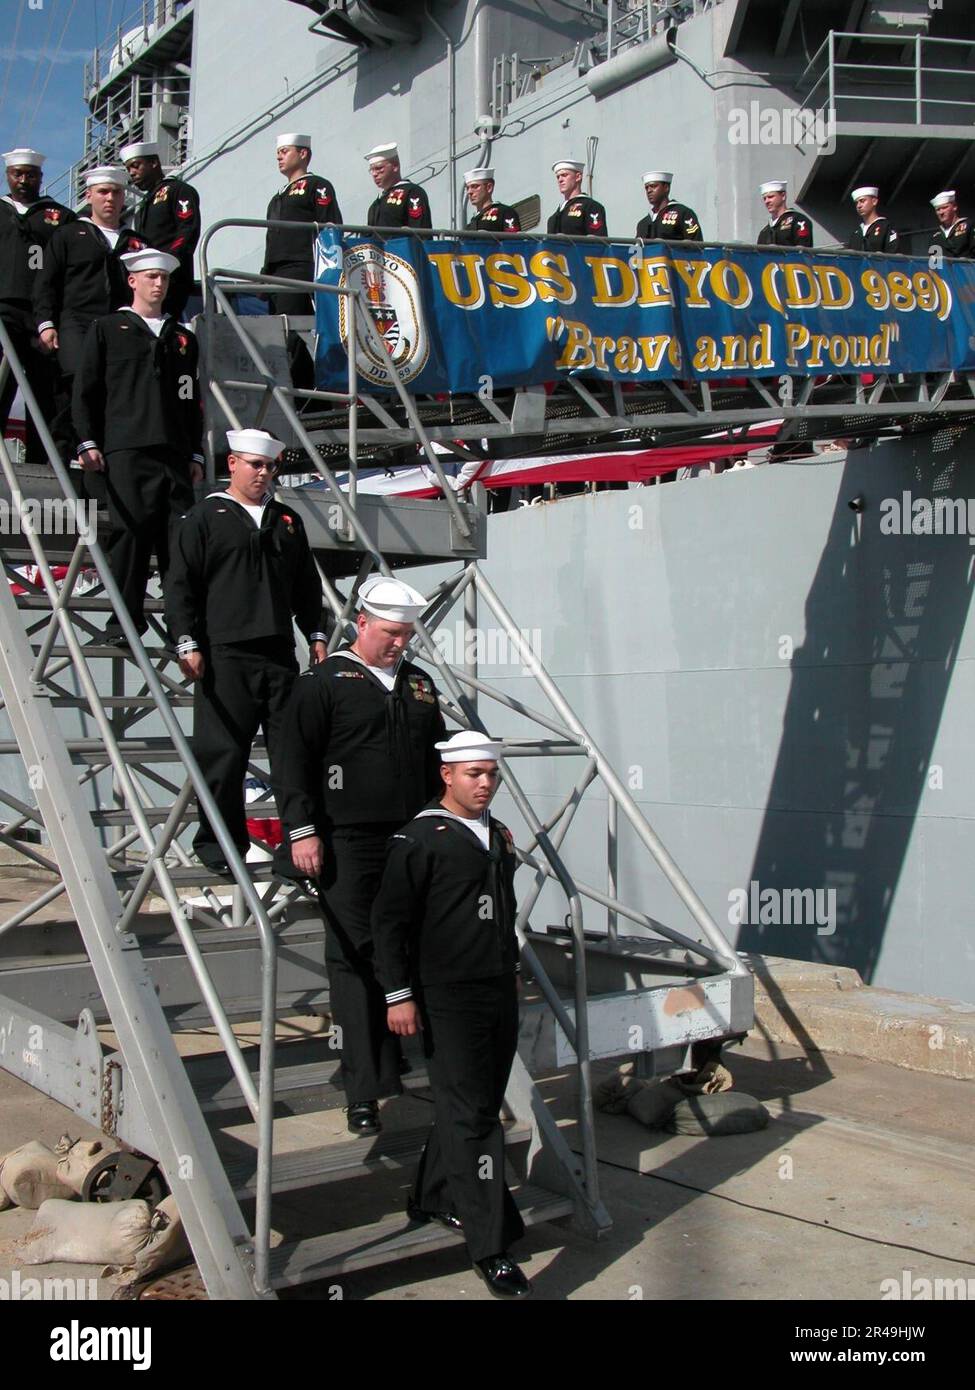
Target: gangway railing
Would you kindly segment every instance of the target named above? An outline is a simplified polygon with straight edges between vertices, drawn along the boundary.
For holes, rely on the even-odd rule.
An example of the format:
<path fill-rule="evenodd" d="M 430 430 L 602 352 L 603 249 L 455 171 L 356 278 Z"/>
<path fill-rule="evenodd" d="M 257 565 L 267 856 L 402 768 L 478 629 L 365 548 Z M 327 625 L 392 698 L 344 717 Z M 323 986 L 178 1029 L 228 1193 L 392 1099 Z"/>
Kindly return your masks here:
<path fill-rule="evenodd" d="M 0 596 L 0 675 L 24 758 L 48 761 L 58 774 L 37 793 L 45 826 L 116 1031 L 167 1175 L 183 1151 L 170 1137 L 174 1123 L 194 1131 L 185 1142 L 199 1158 L 186 1225 L 209 1289 L 225 1296 L 265 1295 L 277 1276 L 270 1246 L 270 1196 L 273 1184 L 275 905 L 261 900 L 221 821 L 166 695 L 173 690 L 159 677 L 134 631 L 97 541 L 88 550 L 110 607 L 128 639 L 150 703 L 162 717 L 167 737 L 189 780 L 168 787 L 172 800 L 154 815 L 128 774 L 121 746 L 128 724 L 111 727 L 72 624 L 83 546 L 75 547 L 59 591 L 40 536 L 25 527 L 50 617 L 37 654 L 31 654 L 10 589 Z M 436 675 L 447 715 L 460 726 L 487 732 L 500 709 L 528 729 L 505 740 L 502 773 L 505 788 L 528 833 L 518 855 L 535 876 L 516 925 L 523 952 L 542 999 L 570 1048 L 582 1163 L 573 1155 L 519 1056 L 513 1064 L 508 1103 L 533 1134 L 529 1160 L 570 1203 L 583 1227 L 596 1235 L 609 1224 L 599 1191 L 592 1094 L 589 978 L 584 903 L 606 910 L 608 950 L 626 954 L 616 935 L 619 920 L 633 921 L 659 950 L 674 952 L 672 974 L 694 959 L 693 975 L 725 984 L 735 999 L 724 1012 L 704 1002 L 712 1042 L 743 1035 L 750 1024 L 750 975 L 587 729 L 579 720 L 477 562 L 469 561 L 434 589 L 412 645 Z M 362 520 L 363 497 L 354 490 L 367 411 L 377 433 L 395 441 L 405 434 L 421 449 L 444 495 L 440 507 L 462 535 L 475 513 L 454 495 L 422 406 L 399 382 L 388 348 L 358 290 L 212 268 L 206 263 L 210 238 L 225 222 L 205 237 L 205 381 L 214 407 L 232 428 L 245 423 L 228 402 L 227 391 L 242 387 L 253 395 L 258 420 L 273 403 L 337 510 L 357 571 L 345 594 L 323 575 L 323 590 L 336 620 L 332 646 L 347 631 L 359 586 L 370 573 L 390 574 L 389 562 Z M 258 1130 L 258 1207 L 252 1237 L 244 1224 L 179 1061 L 158 999 L 141 1000 L 152 987 L 128 929 L 152 883 L 158 886 Z M 192 790 L 214 824 L 240 897 L 259 934 L 262 965 L 260 1072 L 255 1088 L 189 925 L 165 856 L 181 854 L 177 839 Z M 270 292 L 282 287 L 343 298 L 351 327 L 344 347 L 349 359 L 343 390 L 306 392 L 275 375 L 230 298 L 234 283 Z M 98 841 L 81 800 L 87 775 L 74 773 L 69 746 L 37 698 L 59 661 L 76 668 L 100 740 L 94 761 L 116 777 L 130 827 L 107 851 Z M 465 636 L 475 631 L 480 603 L 503 632 L 547 709 L 540 709 L 481 675 L 476 657 L 451 662 L 434 639 L 457 604 L 462 604 Z M 662 923 L 623 900 L 617 885 L 617 847 L 622 824 L 672 889 L 694 926 L 696 937 Z M 580 882 L 564 854 L 567 836 L 586 794 L 598 782 L 613 809 L 608 815 L 606 889 Z M 567 988 L 555 985 L 529 918 L 547 884 L 556 885 L 568 908 L 570 967 Z M 519 758 L 580 758 L 582 767 L 559 807 L 543 819 L 534 808 L 517 770 Z M 336 418 L 353 486 L 344 490 L 298 403 L 322 405 Z M 221 373 L 210 350 L 213 320 L 225 318 L 254 370 L 255 381 L 242 382 Z M 365 344 L 385 365 L 401 420 L 393 419 L 388 402 L 364 390 L 354 359 Z M 123 905 L 110 875 L 123 845 L 142 844 L 146 854 L 134 893 Z M 74 497 L 71 479 L 42 420 L 37 422 L 62 496 Z M 36 403 L 5 334 L 6 370 L 13 370 L 37 419 Z M 17 508 L 25 511 L 15 468 L 4 449 L 1 468 Z M 586 383 L 572 386 L 603 424 L 611 418 Z M 50 633 L 56 626 L 64 638 L 65 656 Z M 81 828 L 68 835 L 65 813 Z M 153 1073 L 149 1054 L 164 1058 Z M 184 1188 L 173 1185 L 182 1208 Z"/>
<path fill-rule="evenodd" d="M 588 1032 L 586 944 L 581 889 L 559 849 L 586 788 L 598 775 L 606 792 L 690 914 L 704 941 L 699 943 L 604 894 L 609 910 L 629 917 L 734 978 L 744 979 L 749 973 L 589 733 L 575 715 L 477 563 L 473 561 L 434 597 L 435 623 L 429 619 L 430 609 L 416 625 L 418 654 L 431 665 L 449 697 L 448 714 L 462 726 L 489 732 L 474 695 L 483 695 L 556 736 L 512 743 L 514 757 L 575 754 L 586 758 L 586 772 L 557 817 L 543 825 L 508 760 L 506 743 L 501 780 L 532 836 L 523 861 L 535 867 L 536 876 L 551 877 L 565 893 L 571 929 L 575 1016 L 572 1021 L 524 932 L 529 912 L 519 914 L 518 932 L 528 963 L 575 1053 L 578 1114 L 582 1139 L 586 1199 L 592 1207 L 599 1206 Z M 211 238 L 226 227 L 267 225 L 257 221 L 226 220 L 209 229 L 200 252 L 205 278 L 205 303 L 228 318 L 256 368 L 258 381 L 249 385 L 274 402 L 328 488 L 331 502 L 341 509 L 348 528 L 376 572 L 390 574 L 388 564 L 366 535 L 357 515 L 355 492 L 342 489 L 295 407 L 296 401 L 326 394 L 276 382 L 256 343 L 249 339 L 220 279 L 272 289 L 282 286 L 320 296 L 343 296 L 353 318 L 346 346 L 350 359 L 365 339 L 382 362 L 416 438 L 438 481 L 452 516 L 458 516 L 457 503 L 414 401 L 400 381 L 386 344 L 368 312 L 362 295 L 351 288 L 208 268 Z M 433 637 L 455 603 L 471 597 L 482 599 L 509 639 L 519 659 L 553 709 L 554 717 L 536 711 L 478 676 L 475 662 L 461 667 L 446 660 Z M 349 428 L 344 432 L 351 478 L 356 476 L 358 443 L 362 435 L 357 411 L 367 400 L 350 361 L 347 393 L 337 393 L 339 408 L 349 411 Z M 356 591 L 369 570 L 362 565 L 346 600 L 330 585 L 326 591 L 340 630 L 345 628 Z M 228 407 L 224 392 L 214 396 L 232 429 L 239 423 Z M 476 621 L 477 605 L 464 601 L 465 632 Z M 586 889 L 592 899 L 598 890 Z"/>
<path fill-rule="evenodd" d="M 131 968 L 131 922 L 154 880 L 165 902 L 189 964 L 258 1131 L 255 1228 L 253 1238 L 253 1286 L 259 1294 L 269 1291 L 277 957 L 273 928 L 133 622 L 96 535 L 79 535 L 61 588 L 54 581 L 41 536 L 27 507 L 6 442 L 0 439 L 0 466 L 50 608 L 49 631 L 34 661 L 8 583 L 0 585 L 0 670 L 5 706 L 23 752 L 42 772 L 37 794 L 55 857 L 127 1062 L 134 1067 L 138 1093 L 208 1286 L 241 1297 L 241 1241 L 233 1241 L 236 1205 L 205 1127 L 193 1123 L 193 1100 L 160 1005 L 147 981 Z M 210 824 L 259 934 L 262 960 L 259 1079 L 256 1087 L 198 947 L 166 861 L 191 791 Z M 84 557 L 95 570 L 129 650 L 186 773 L 185 785 L 158 837 L 153 832 L 72 619 L 72 598 Z M 64 744 L 58 741 L 45 707 L 44 681 L 55 633 L 59 633 L 136 833 L 146 855 L 145 869 L 123 909 L 107 858 L 93 833 Z M 34 423 L 64 501 L 79 500 L 4 324 L 0 323 L 0 384 L 12 371 Z M 189 1126 L 188 1150 L 168 1141 L 181 1095 L 186 1104 L 179 1123 Z M 191 1157 L 191 1181 L 178 1181 L 187 1152 Z M 221 1209 L 223 1222 L 213 1221 L 213 1208 Z"/>
<path fill-rule="evenodd" d="M 473 394 L 455 393 L 440 407 L 428 400 L 421 403 L 403 391 L 395 373 L 391 379 L 406 419 L 392 421 L 383 397 L 359 380 L 355 405 L 311 417 L 307 406 L 327 393 L 283 387 L 292 399 L 307 402 L 302 414 L 305 431 L 324 459 L 353 457 L 351 490 L 354 497 L 361 455 L 417 446 L 434 474 L 449 507 L 454 493 L 441 477 L 443 459 L 484 461 L 495 443 L 509 450 L 521 440 L 532 455 L 554 448 L 561 452 L 618 449 L 632 441 L 683 443 L 720 430 L 733 445 L 738 433 L 773 419 L 782 422 L 776 442 L 804 443 L 892 430 L 923 430 L 974 418 L 975 371 L 819 371 L 776 378 L 754 374 L 744 365 L 733 381 L 664 379 L 630 382 L 599 380 L 584 372 L 567 372 L 549 386 Z M 629 245 L 632 266 L 653 255 L 694 257 L 696 243 L 644 242 L 638 239 L 524 233 L 517 238 L 530 244 L 584 244 L 588 251 Z M 501 232 L 383 229 L 349 225 L 341 229 L 357 237 L 407 236 L 418 242 L 460 240 L 503 246 L 511 240 Z M 805 264 L 862 259 L 861 253 L 839 246 L 793 252 Z M 903 252 L 870 257 L 879 266 L 928 268 L 927 262 Z M 262 221 L 229 219 L 213 226 L 200 252 L 204 276 L 208 276 L 207 249 L 211 234 L 228 227 L 265 227 Z M 723 256 L 769 248 L 738 242 L 720 242 Z M 281 286 L 302 288 L 310 293 L 332 292 L 332 287 L 282 280 Z M 378 336 L 371 323 L 359 327 L 379 353 Z M 288 224 L 306 226 L 310 237 L 325 229 L 325 224 Z M 225 292 L 231 292 L 235 272 L 226 271 Z M 241 281 L 254 289 L 260 282 L 250 274 Z M 255 384 L 235 381 L 234 385 L 254 392 Z"/>
<path fill-rule="evenodd" d="M 952 124 L 967 126 L 975 125 L 975 98 L 970 97 L 972 41 L 921 35 L 858 33 L 831 30 L 807 65 L 796 85 L 810 108 L 835 120 L 887 122 L 907 125 Z M 877 63 L 876 45 L 885 45 L 891 59 Z M 872 50 L 857 62 L 856 49 Z"/>

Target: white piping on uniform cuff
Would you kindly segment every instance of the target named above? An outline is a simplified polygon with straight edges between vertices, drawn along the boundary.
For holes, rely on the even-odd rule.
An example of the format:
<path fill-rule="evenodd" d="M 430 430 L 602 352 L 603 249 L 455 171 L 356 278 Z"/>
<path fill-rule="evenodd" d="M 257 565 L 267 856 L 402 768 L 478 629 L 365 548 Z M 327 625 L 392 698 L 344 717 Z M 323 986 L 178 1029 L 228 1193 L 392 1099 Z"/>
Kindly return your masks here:
<path fill-rule="evenodd" d="M 42 333 L 48 329 L 52 329 L 56 327 L 53 321 L 45 321 L 37 326 L 38 334 Z"/>
<path fill-rule="evenodd" d="M 177 646 L 177 656 L 181 658 L 199 650 L 197 642 L 191 638 L 186 638 L 178 641 Z"/>
<path fill-rule="evenodd" d="M 289 837 L 292 843 L 296 841 L 317 834 L 314 825 L 307 825 L 291 831 L 290 830 Z"/>
<path fill-rule="evenodd" d="M 308 638 L 309 642 L 313 642 L 318 641 L 323 642 L 327 642 L 328 638 L 326 634 L 322 632 L 312 632 Z"/>
<path fill-rule="evenodd" d="M 392 1006 L 412 999 L 412 991 L 409 987 L 386 994 L 385 998 L 388 1006 Z"/>
<path fill-rule="evenodd" d="M 86 440 L 78 445 L 79 452 L 85 452 L 91 450 L 97 450 L 98 446 L 94 440 Z"/>

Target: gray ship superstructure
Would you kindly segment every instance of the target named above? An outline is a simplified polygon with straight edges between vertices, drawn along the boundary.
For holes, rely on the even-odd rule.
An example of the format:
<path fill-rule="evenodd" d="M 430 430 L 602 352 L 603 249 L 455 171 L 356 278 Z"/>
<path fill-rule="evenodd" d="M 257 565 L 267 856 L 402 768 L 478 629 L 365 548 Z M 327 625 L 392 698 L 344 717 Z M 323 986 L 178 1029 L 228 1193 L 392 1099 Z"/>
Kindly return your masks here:
<path fill-rule="evenodd" d="M 966 498 L 970 435 L 947 429 L 804 459 L 622 495 L 597 495 L 489 520 L 488 571 L 530 601 L 517 621 L 542 631 L 546 651 L 637 779 L 634 792 L 663 821 L 667 841 L 740 947 L 856 965 L 874 984 L 975 999 L 975 956 L 960 888 L 970 847 L 972 763 L 967 691 L 969 536 L 881 533 L 882 504 L 902 496 Z M 152 65 L 163 74 L 177 37 L 193 46 L 189 90 L 179 118 L 184 175 L 200 189 L 205 221 L 260 216 L 279 182 L 272 151 L 277 130 L 308 130 L 314 142 L 313 169 L 333 180 L 348 220 L 361 223 L 374 193 L 363 154 L 395 137 L 406 175 L 427 187 L 437 227 L 464 225 L 463 171 L 490 163 L 497 169 L 497 196 L 519 208 L 525 228 L 539 230 L 559 200 L 550 165 L 562 156 L 586 160 L 586 186 L 606 205 L 610 237 L 629 238 L 646 210 L 642 171 L 673 169 L 673 195 L 698 211 L 705 239 L 752 243 L 765 218 L 758 185 L 770 177 L 788 180 L 790 202 L 813 220 L 816 247 L 843 244 L 856 223 L 850 192 L 875 183 L 907 249 L 925 251 L 936 224 L 928 200 L 942 188 L 973 188 L 975 103 L 968 78 L 975 14 L 958 0 L 934 8 L 922 0 L 695 0 L 684 3 L 400 3 L 196 0 L 153 8 L 130 55 L 115 45 L 96 75 L 96 106 Z M 263 230 L 229 227 L 213 240 L 210 261 L 238 271 L 260 268 Z M 822 896 L 799 925 L 761 910 L 763 890 Z M 130 123 L 91 145 L 85 160 L 105 159 L 134 132 Z M 158 134 L 164 104 L 146 109 L 141 134 Z M 650 881 L 633 885 L 652 911 L 658 888 Z M 641 508 L 640 529 L 630 529 L 631 506 Z"/>

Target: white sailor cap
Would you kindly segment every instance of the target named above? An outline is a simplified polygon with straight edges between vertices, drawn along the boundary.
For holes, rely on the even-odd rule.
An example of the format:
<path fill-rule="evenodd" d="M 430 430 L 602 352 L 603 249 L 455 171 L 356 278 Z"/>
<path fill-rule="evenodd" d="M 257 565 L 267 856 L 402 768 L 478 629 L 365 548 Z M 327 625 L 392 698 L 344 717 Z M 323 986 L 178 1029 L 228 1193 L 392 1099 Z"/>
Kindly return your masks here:
<path fill-rule="evenodd" d="M 445 763 L 484 761 L 497 761 L 503 746 L 501 740 L 493 740 L 487 735 L 475 730 L 462 730 L 446 740 L 435 744 L 436 749 L 440 751 L 441 761 Z"/>
<path fill-rule="evenodd" d="M 947 190 L 938 193 L 931 201 L 931 206 L 937 208 L 957 202 L 956 190 Z"/>
<path fill-rule="evenodd" d="M 160 145 L 156 142 L 129 143 L 121 148 L 119 156 L 123 164 L 138 158 L 153 157 L 159 158 L 160 154 Z"/>
<path fill-rule="evenodd" d="M 375 574 L 367 579 L 359 588 L 359 606 L 366 613 L 395 623 L 411 623 L 422 614 L 427 602 L 423 595 L 401 580 Z"/>
<path fill-rule="evenodd" d="M 153 270 L 161 270 L 171 275 L 179 266 L 179 259 L 168 253 L 150 248 L 126 253 L 119 257 L 129 273 Z"/>
<path fill-rule="evenodd" d="M 495 169 L 487 167 L 483 167 L 470 170 L 464 173 L 464 179 L 465 185 L 476 182 L 489 181 L 493 181 L 495 177 Z"/>
<path fill-rule="evenodd" d="M 765 196 L 766 194 L 779 192 L 784 193 L 787 189 L 787 182 L 778 180 L 765 181 L 760 186 L 760 195 Z"/>
<path fill-rule="evenodd" d="M 85 177 L 85 184 L 86 188 L 109 185 L 124 189 L 128 187 L 129 181 L 128 174 L 124 167 L 118 166 L 100 166 L 88 171 Z"/>
<path fill-rule="evenodd" d="M 45 161 L 46 156 L 38 151 L 27 147 L 21 147 L 2 153 L 6 168 L 26 166 L 41 167 Z"/>
<path fill-rule="evenodd" d="M 552 165 L 552 171 L 556 174 L 562 170 L 568 170 L 582 173 L 585 168 L 584 162 L 569 160 L 560 160 Z"/>
<path fill-rule="evenodd" d="M 853 190 L 851 196 L 854 202 L 862 197 L 868 197 L 879 198 L 879 186 L 863 186 Z"/>
<path fill-rule="evenodd" d="M 311 149 L 311 136 L 303 133 L 287 132 L 277 134 L 275 148 L 280 149 L 287 146 L 303 147 Z"/>
<path fill-rule="evenodd" d="M 370 164 L 388 161 L 399 161 L 399 155 L 397 143 L 388 143 L 379 145 L 370 150 L 364 157 Z"/>
<path fill-rule="evenodd" d="M 284 443 L 264 430 L 250 428 L 241 430 L 226 430 L 226 438 L 231 452 L 238 455 L 256 455 L 274 462 L 286 447 Z"/>
<path fill-rule="evenodd" d="M 643 181 L 644 185 L 658 182 L 670 185 L 673 181 L 673 173 L 664 171 L 651 171 L 643 174 Z"/>

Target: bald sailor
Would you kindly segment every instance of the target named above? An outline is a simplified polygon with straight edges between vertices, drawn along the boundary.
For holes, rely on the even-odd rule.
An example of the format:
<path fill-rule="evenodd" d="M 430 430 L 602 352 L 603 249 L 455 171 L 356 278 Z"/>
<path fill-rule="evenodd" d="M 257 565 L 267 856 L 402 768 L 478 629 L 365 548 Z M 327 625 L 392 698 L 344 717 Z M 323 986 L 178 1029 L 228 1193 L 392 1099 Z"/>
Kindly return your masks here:
<path fill-rule="evenodd" d="M 397 227 L 419 229 L 432 229 L 432 220 L 428 197 L 423 187 L 402 177 L 399 150 L 394 142 L 373 147 L 365 157 L 368 163 L 370 175 L 379 193 L 367 211 L 366 224 L 372 228 Z"/>
<path fill-rule="evenodd" d="M 548 233 L 562 233 L 577 236 L 607 236 L 606 211 L 602 204 L 581 192 L 585 166 L 582 162 L 570 160 L 559 160 L 552 167 L 562 199 L 560 206 L 548 219 L 547 228 Z"/>
<path fill-rule="evenodd" d="M 181 672 L 194 687 L 193 747 L 202 771 L 240 854 L 249 848 L 244 805 L 244 781 L 257 731 L 263 730 L 270 767 L 270 783 L 277 798 L 282 726 L 288 701 L 298 673 L 294 634 L 295 623 L 308 642 L 310 664 L 325 660 L 326 642 L 321 583 L 300 515 L 273 499 L 273 481 L 284 444 L 262 429 L 227 430 L 229 487 L 210 495 L 187 512 L 174 529 L 172 563 L 165 584 L 166 622 L 176 643 Z M 193 849 L 202 863 L 218 872 L 227 869 L 224 854 L 205 815 L 201 812 Z"/>
<path fill-rule="evenodd" d="M 326 925 L 326 961 L 330 990 L 330 1011 L 339 1037 L 350 1132 L 365 1135 L 379 1131 L 378 1100 L 402 1092 L 400 1044 L 387 1028 L 385 995 L 375 979 L 370 911 L 381 874 L 387 838 L 421 809 L 439 787 L 439 761 L 435 745 L 445 735 L 437 688 L 428 673 L 404 655 L 427 600 L 402 580 L 376 575 L 361 585 L 354 639 L 297 680 L 286 717 L 279 774 L 282 822 L 296 872 L 316 880 Z"/>
<path fill-rule="evenodd" d="M 521 230 L 520 218 L 516 209 L 495 200 L 495 170 L 489 167 L 481 167 L 465 172 L 464 180 L 467 197 L 474 210 L 474 215 L 467 225 L 467 230 L 516 232 Z"/>
<path fill-rule="evenodd" d="M 175 317 L 181 316 L 193 287 L 193 258 L 202 230 L 199 195 L 194 187 L 172 174 L 165 175 L 162 167 L 160 146 L 156 141 L 126 144 L 120 151 L 120 158 L 126 169 L 132 184 L 143 196 L 133 219 L 134 229 L 147 245 L 175 256 L 179 264 L 172 275 L 164 309 Z"/>
<path fill-rule="evenodd" d="M 54 412 L 54 381 L 51 357 L 41 351 L 32 312 L 33 287 L 49 241 L 59 226 L 74 220 L 73 211 L 41 193 L 45 154 L 26 146 L 4 152 L 7 192 L 0 196 L 0 315 L 45 420 L 50 422 Z M 32 414 L 26 413 L 26 461 L 33 463 L 47 462 L 45 455 Z M 12 371 L 0 391 L 0 433 L 5 428 L 18 386 Z"/>
<path fill-rule="evenodd" d="M 774 245 L 811 248 L 813 244 L 812 227 L 808 218 L 787 204 L 787 182 L 779 180 L 771 180 L 760 184 L 760 193 L 768 215 L 768 221 L 758 233 L 757 240 L 758 245 Z"/>
<path fill-rule="evenodd" d="M 501 743 L 475 731 L 463 731 L 439 743 L 441 786 L 439 796 L 390 839 L 383 875 L 373 909 L 376 970 L 385 992 L 389 1028 L 401 1037 L 421 1032 L 434 1102 L 435 1122 L 426 1144 L 407 1211 L 413 1221 L 436 1221 L 463 1232 L 474 1267 L 497 1297 L 526 1297 L 532 1288 L 507 1249 L 525 1230 L 504 1178 L 504 1138 L 499 1116 L 516 1048 L 518 1029 L 516 906 L 513 881 L 517 861 L 511 832 L 488 812 L 498 786 Z"/>

